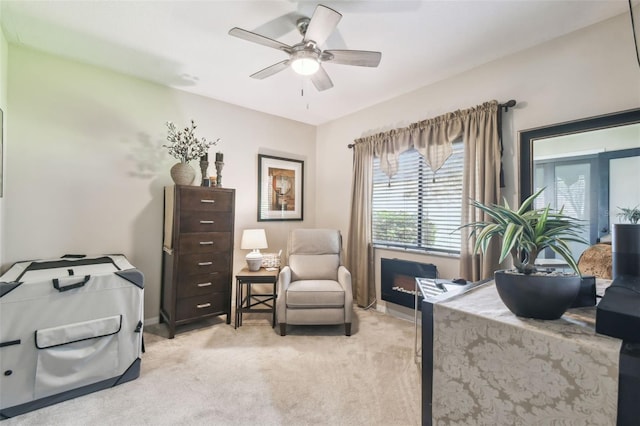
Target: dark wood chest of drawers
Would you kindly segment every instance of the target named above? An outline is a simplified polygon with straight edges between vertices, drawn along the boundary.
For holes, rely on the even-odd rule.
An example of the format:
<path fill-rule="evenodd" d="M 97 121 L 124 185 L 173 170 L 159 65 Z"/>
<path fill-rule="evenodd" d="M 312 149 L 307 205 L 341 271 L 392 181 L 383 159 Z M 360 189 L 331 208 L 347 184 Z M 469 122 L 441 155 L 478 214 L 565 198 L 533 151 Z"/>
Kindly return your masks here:
<path fill-rule="evenodd" d="M 201 187 L 177 185 L 165 188 L 163 263 L 161 307 L 161 320 L 168 323 L 170 338 L 174 338 L 176 326 L 212 316 L 227 314 L 226 322 L 230 325 L 233 252 L 235 189 Z"/>

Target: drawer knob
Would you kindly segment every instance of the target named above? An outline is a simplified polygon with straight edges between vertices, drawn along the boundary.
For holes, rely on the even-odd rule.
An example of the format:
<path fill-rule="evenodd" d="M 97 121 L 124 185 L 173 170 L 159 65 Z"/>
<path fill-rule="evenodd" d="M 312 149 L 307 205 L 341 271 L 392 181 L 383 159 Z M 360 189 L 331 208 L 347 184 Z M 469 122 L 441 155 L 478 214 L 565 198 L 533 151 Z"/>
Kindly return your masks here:
<path fill-rule="evenodd" d="M 210 261 L 208 262 L 199 262 L 198 265 L 201 266 L 207 266 L 212 265 L 212 262 Z"/>
<path fill-rule="evenodd" d="M 215 200 L 205 199 L 201 199 L 201 203 L 208 203 L 212 204 L 215 203 Z"/>
<path fill-rule="evenodd" d="M 200 287 L 207 287 L 212 285 L 212 283 L 210 282 L 207 282 L 203 283 L 198 283 L 197 286 Z"/>
<path fill-rule="evenodd" d="M 207 303 L 203 304 L 199 304 L 195 306 L 199 309 L 210 307 L 211 305 L 210 303 Z"/>
<path fill-rule="evenodd" d="M 213 241 L 202 241 L 198 243 L 201 245 L 213 245 Z"/>
<path fill-rule="evenodd" d="M 200 224 L 212 224 L 215 222 L 212 220 L 202 220 L 201 219 Z"/>

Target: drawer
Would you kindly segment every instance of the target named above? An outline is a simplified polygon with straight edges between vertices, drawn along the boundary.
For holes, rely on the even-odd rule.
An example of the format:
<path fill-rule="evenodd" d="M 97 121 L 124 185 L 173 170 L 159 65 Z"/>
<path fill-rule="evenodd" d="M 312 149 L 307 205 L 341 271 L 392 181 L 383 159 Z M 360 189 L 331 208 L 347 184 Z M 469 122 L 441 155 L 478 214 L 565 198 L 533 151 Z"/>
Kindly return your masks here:
<path fill-rule="evenodd" d="M 178 299 L 182 299 L 199 295 L 203 295 L 220 292 L 230 292 L 230 282 L 231 278 L 229 272 L 213 272 L 211 273 L 188 276 L 178 281 L 177 290 L 177 295 Z"/>
<path fill-rule="evenodd" d="M 233 198 L 231 192 L 223 191 L 216 191 L 202 188 L 180 188 L 180 207 L 181 211 L 209 211 L 228 212 L 232 211 L 232 204 Z"/>
<path fill-rule="evenodd" d="M 225 293 L 209 293 L 211 294 L 192 297 L 184 299 L 178 300 L 176 311 L 176 320 L 179 321 L 189 319 L 198 318 L 209 314 L 222 313 L 230 307 L 225 302 L 228 298 Z"/>
<path fill-rule="evenodd" d="M 215 252 L 222 251 L 229 251 L 231 247 L 231 232 L 213 232 L 203 233 L 189 233 L 180 235 L 178 245 L 179 252 L 182 254 L 191 253 Z"/>
<path fill-rule="evenodd" d="M 232 218 L 230 213 L 224 212 L 189 211 L 181 211 L 180 226 L 180 233 L 231 231 L 232 225 Z"/>
<path fill-rule="evenodd" d="M 230 265 L 229 266 L 230 253 L 220 253 L 199 253 L 180 255 L 178 261 L 178 279 L 181 280 L 189 276 L 208 274 L 216 272 L 228 273 Z"/>

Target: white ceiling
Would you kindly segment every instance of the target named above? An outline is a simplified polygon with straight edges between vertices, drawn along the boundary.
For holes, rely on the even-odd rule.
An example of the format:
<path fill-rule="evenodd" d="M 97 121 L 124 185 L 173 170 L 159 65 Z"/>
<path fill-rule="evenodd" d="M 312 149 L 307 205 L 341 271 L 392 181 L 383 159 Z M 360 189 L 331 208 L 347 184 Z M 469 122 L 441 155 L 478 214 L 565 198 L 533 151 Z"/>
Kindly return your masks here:
<path fill-rule="evenodd" d="M 260 111 L 311 124 L 321 124 L 502 57 L 628 11 L 628 0 L 469 1 L 320 1 L 344 15 L 336 30 L 322 49 L 349 49 L 382 51 L 382 59 L 378 69 L 329 64 L 324 65 L 335 86 L 319 93 L 309 81 L 288 69 L 264 80 L 251 79 L 248 75 L 287 58 L 283 52 L 230 36 L 226 33 L 234 26 L 256 32 L 290 45 L 302 40 L 294 24 L 298 17 L 311 16 L 318 2 L 286 0 L 184 1 L 24 1 L 0 0 L 0 20 L 9 43 L 23 45 L 54 54 L 111 69 L 186 91 Z"/>

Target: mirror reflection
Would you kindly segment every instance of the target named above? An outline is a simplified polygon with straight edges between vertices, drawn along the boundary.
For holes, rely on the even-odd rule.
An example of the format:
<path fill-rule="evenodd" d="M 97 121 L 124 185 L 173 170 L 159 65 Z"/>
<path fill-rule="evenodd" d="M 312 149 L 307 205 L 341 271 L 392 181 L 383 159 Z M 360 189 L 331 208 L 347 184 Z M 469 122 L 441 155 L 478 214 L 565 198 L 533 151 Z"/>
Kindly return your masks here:
<path fill-rule="evenodd" d="M 555 209 L 564 208 L 565 213 L 584 221 L 582 236 L 591 244 L 611 241 L 611 224 L 621 222 L 617 215 L 622 207 L 634 207 L 640 205 L 640 110 L 635 110 L 620 120 L 609 120 L 608 126 L 602 126 L 602 117 L 521 132 L 521 198 L 525 199 L 531 193 L 545 186 L 543 194 L 536 200 L 536 209 L 548 205 Z M 571 247 L 574 257 L 577 261 L 588 245 L 572 243 Z M 555 254 L 550 251 L 540 257 L 554 260 Z M 604 117 L 610 119 L 617 116 Z"/>

